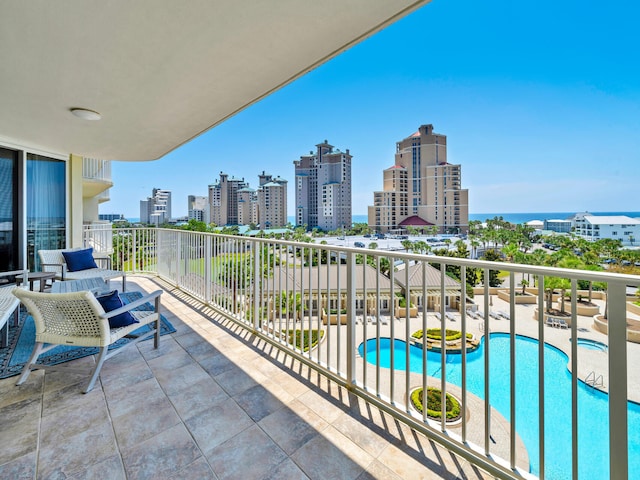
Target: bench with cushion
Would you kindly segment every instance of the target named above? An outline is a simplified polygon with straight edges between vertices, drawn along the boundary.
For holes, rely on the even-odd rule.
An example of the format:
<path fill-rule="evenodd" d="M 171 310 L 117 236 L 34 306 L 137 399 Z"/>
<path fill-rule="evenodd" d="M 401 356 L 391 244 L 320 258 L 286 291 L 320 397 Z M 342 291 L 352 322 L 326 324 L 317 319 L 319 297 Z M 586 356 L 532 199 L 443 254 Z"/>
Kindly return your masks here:
<path fill-rule="evenodd" d="M 78 280 L 92 278 L 101 278 L 106 282 L 114 278 L 122 277 L 123 286 L 121 290 L 126 291 L 125 272 L 121 271 L 113 270 L 109 268 L 100 268 L 96 262 L 106 262 L 110 267 L 110 258 L 106 257 L 94 257 L 92 248 L 82 249 L 74 249 L 38 250 L 42 271 L 47 272 L 55 272 L 57 280 Z"/>

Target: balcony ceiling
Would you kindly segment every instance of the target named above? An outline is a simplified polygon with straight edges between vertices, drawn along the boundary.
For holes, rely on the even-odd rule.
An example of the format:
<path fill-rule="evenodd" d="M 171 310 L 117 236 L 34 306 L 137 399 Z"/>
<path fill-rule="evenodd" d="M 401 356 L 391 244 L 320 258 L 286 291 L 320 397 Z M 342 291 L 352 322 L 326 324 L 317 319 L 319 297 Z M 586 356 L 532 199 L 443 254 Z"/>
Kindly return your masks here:
<path fill-rule="evenodd" d="M 0 140 L 50 152 L 120 160 L 148 160 L 157 159 L 395 21 L 425 4 L 430 0 L 271 0 L 208 0 L 181 2 L 170 0 L 109 1 L 69 0 L 54 2 L 47 0 L 3 2 L 0 15 Z M 81 120 L 69 112 L 74 106 L 98 111 L 103 117 L 98 121 Z"/>

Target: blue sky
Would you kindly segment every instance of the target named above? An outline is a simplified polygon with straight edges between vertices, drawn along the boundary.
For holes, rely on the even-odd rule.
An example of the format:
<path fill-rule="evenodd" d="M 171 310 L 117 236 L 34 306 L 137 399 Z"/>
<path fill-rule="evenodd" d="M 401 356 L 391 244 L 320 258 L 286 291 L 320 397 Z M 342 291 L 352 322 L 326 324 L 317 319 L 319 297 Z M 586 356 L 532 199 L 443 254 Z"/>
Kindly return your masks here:
<path fill-rule="evenodd" d="M 207 186 L 219 178 L 220 171 L 248 180 L 253 188 L 262 169 L 289 180 L 288 212 L 293 213 L 294 161 L 325 140 L 341 150 L 349 149 L 353 157 L 353 213 L 365 214 L 375 191 L 382 188 L 382 170 L 394 164 L 395 143 L 416 131 L 419 125 L 432 123 L 436 132 L 448 135 L 448 162 L 462 164 L 462 187 L 469 189 L 469 212 L 639 211 L 638 184 L 640 177 L 640 61 L 639 4 L 631 0 L 603 2 L 570 0 L 526 2 L 514 1 L 435 0 L 423 8 L 159 160 L 152 162 L 113 162 L 114 184 L 110 202 L 101 205 L 100 213 L 123 213 L 127 217 L 139 217 L 139 200 L 146 198 L 154 186 L 173 191 L 173 217 L 187 214 L 187 195 L 207 195 Z"/>

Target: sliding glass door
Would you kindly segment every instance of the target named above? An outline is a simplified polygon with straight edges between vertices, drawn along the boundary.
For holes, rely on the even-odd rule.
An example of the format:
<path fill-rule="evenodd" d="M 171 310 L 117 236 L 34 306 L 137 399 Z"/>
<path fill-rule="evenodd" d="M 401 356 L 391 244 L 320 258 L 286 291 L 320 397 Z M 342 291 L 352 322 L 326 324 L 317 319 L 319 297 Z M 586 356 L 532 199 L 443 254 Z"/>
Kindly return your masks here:
<path fill-rule="evenodd" d="M 19 218 L 18 209 L 18 152 L 2 148 L 0 148 L 0 271 L 6 271 L 15 270 L 21 268 L 19 257 L 19 237 L 18 222 Z"/>
<path fill-rule="evenodd" d="M 34 154 L 27 154 L 27 196 L 26 200 L 27 210 L 27 255 L 28 269 L 36 271 L 40 270 L 40 263 L 37 252 L 42 249 L 60 249 L 66 247 L 66 162 Z"/>

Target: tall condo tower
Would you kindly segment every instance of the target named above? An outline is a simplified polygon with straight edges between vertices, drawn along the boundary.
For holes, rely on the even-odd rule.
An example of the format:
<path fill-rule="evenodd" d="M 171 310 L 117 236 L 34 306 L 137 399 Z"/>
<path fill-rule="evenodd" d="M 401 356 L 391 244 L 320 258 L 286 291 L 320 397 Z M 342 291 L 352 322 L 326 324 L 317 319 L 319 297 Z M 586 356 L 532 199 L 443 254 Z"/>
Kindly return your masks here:
<path fill-rule="evenodd" d="M 149 197 L 145 200 L 140 201 L 140 223 L 160 225 L 171 220 L 171 191 L 153 188 L 151 197 Z"/>
<path fill-rule="evenodd" d="M 219 181 L 209 186 L 210 218 L 210 222 L 214 223 L 221 226 L 228 225 L 239 225 L 238 195 L 238 191 L 249 186 L 243 179 L 234 178 L 225 173 L 220 172 L 220 176 Z"/>
<path fill-rule="evenodd" d="M 295 193 L 296 207 L 296 225 L 306 225 L 310 228 L 317 227 L 324 230 L 335 230 L 341 228 L 350 228 L 352 224 L 351 156 L 348 149 L 344 153 L 325 142 L 316 145 L 316 152 L 311 151 L 308 155 L 301 156 L 299 160 L 294 161 L 296 181 Z"/>
<path fill-rule="evenodd" d="M 447 136 L 433 132 L 433 125 L 429 124 L 420 126 L 417 132 L 396 143 L 395 165 L 383 171 L 383 190 L 374 192 L 374 205 L 368 207 L 368 223 L 370 227 L 380 232 L 405 229 L 410 226 L 422 229 L 436 225 L 439 233 L 462 233 L 468 231 L 468 189 L 461 189 L 461 166 L 447 163 Z"/>
<path fill-rule="evenodd" d="M 259 220 L 260 229 L 266 229 L 282 227 L 288 223 L 287 218 L 287 181 L 279 177 L 273 177 L 263 171 L 259 176 L 259 186 L 257 190 L 257 197 Z"/>

